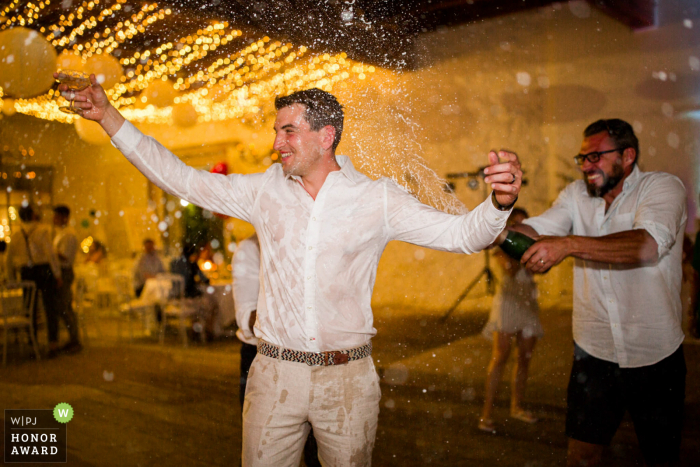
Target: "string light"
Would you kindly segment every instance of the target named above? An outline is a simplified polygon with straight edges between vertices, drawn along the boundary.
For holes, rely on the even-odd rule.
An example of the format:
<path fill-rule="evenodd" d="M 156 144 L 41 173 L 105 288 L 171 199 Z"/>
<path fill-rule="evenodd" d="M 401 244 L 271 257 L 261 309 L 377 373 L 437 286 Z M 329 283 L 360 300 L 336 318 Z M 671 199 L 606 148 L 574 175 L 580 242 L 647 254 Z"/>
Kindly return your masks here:
<path fill-rule="evenodd" d="M 173 124 L 173 106 L 159 108 L 149 104 L 142 92 L 155 81 L 173 79 L 174 104 L 191 104 L 196 111 L 198 123 L 259 116 L 270 107 L 275 96 L 313 87 L 329 91 L 351 79 L 364 80 L 376 68 L 348 59 L 345 53 L 311 55 L 307 47 L 274 41 L 267 36 L 243 45 L 243 31 L 229 27 L 228 22 L 216 22 L 177 39 L 119 58 L 125 74 L 118 83 L 106 91 L 111 102 L 132 122 Z M 99 0 L 85 0 L 74 11 L 60 16 L 59 21 L 39 30 L 56 48 L 70 51 L 84 61 L 94 55 L 110 54 L 125 42 L 145 32 L 148 27 L 172 14 L 171 9 L 160 9 L 156 3 L 146 3 L 127 18 L 108 28 L 104 21 L 130 9 L 123 7 L 129 0 L 116 0 L 109 6 L 101 5 Z M 14 106 L 17 112 L 48 120 L 72 123 L 76 117 L 58 110 L 66 101 L 51 89 L 44 95 L 29 99 L 17 99 Z M 29 23 L 29 18 L 37 19 L 51 1 L 45 0 L 37 4 L 29 3 L 22 7 L 22 13 L 8 18 L 18 7 L 19 1 L 14 1 L 1 11 L 6 21 L 0 29 Z M 215 58 L 206 59 L 216 52 Z"/>

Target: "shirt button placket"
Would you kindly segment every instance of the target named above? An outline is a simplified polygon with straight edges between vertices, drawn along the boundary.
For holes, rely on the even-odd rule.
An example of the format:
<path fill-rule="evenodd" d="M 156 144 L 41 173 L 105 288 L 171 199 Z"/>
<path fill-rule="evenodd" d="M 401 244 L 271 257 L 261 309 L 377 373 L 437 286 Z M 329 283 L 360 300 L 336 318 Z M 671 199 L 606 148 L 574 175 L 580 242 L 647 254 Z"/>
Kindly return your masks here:
<path fill-rule="evenodd" d="M 318 325 L 315 307 L 315 297 L 316 285 L 314 281 L 318 249 L 316 247 L 318 243 L 320 226 L 317 220 L 317 216 L 312 212 L 307 228 L 307 249 L 305 265 L 305 274 L 306 280 L 304 286 L 305 291 L 306 315 L 307 332 L 309 336 L 310 348 L 311 351 L 317 351 L 317 341 Z M 315 211 L 321 207 L 318 197 L 312 211 Z"/>

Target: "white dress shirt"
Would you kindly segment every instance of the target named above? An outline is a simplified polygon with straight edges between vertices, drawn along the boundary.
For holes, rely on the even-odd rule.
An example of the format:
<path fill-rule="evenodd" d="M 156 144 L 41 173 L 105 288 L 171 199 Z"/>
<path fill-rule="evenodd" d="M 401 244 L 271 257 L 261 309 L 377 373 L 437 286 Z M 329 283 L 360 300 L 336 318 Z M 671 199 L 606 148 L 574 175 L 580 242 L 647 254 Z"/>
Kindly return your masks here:
<path fill-rule="evenodd" d="M 147 178 L 165 191 L 206 209 L 244 220 L 253 225 L 259 237 L 261 252 L 261 291 L 257 308 L 256 337 L 289 349 L 317 352 L 355 348 L 368 343 L 374 334 L 371 298 L 379 259 L 389 240 L 398 240 L 440 250 L 464 253 L 477 252 L 491 244 L 504 227 L 509 213 L 497 210 L 489 198 L 472 211 L 461 216 L 449 215 L 421 203 L 391 180 L 384 178 L 375 181 L 357 172 L 347 156 L 336 156 L 341 170 L 329 173 L 315 200 L 304 189 L 298 177 L 285 176 L 280 164 L 273 164 L 265 173 L 220 175 L 196 170 L 186 165 L 154 139 L 145 135 L 126 121 L 111 141 Z"/>
<path fill-rule="evenodd" d="M 38 222 L 21 222 L 20 225 L 11 236 L 6 259 L 7 263 L 7 272 L 9 280 L 15 280 L 17 274 L 22 267 L 27 266 L 49 264 L 56 279 L 61 278 L 61 271 L 58 259 L 53 248 L 51 229 L 48 225 L 42 224 Z"/>
<path fill-rule="evenodd" d="M 582 180 L 570 184 L 562 191 L 552 207 L 541 215 L 523 221 L 542 235 L 565 236 L 569 234 L 594 237 L 636 229 L 645 229 L 658 243 L 658 261 L 650 266 L 614 264 L 575 259 L 574 277 L 573 330 L 575 342 L 590 355 L 629 368 L 647 366 L 658 362 L 673 353 L 682 343 L 684 336 L 681 329 L 682 314 L 680 292 L 682 276 L 681 261 L 683 238 L 687 217 L 685 188 L 677 177 L 662 172 L 642 172 L 635 166 L 631 174 L 625 179 L 622 192 L 617 196 L 606 213 L 603 198 L 589 196 Z"/>
<path fill-rule="evenodd" d="M 57 227 L 53 243 L 54 250 L 58 256 L 60 265 L 63 268 L 73 267 L 78 248 L 78 244 L 76 232 L 72 227 L 67 226 L 65 227 Z"/>
<path fill-rule="evenodd" d="M 165 267 L 157 252 L 154 251 L 151 253 L 144 252 L 135 264 L 133 270 L 133 287 L 136 289 L 144 285 L 148 277 L 154 277 L 158 274 L 165 272 Z"/>
<path fill-rule="evenodd" d="M 260 249 L 257 234 L 240 242 L 232 259 L 233 292 L 236 314 L 236 321 L 238 328 L 236 335 L 242 342 L 252 345 L 257 345 L 257 339 L 249 325 L 251 313 L 257 309 L 260 286 Z"/>

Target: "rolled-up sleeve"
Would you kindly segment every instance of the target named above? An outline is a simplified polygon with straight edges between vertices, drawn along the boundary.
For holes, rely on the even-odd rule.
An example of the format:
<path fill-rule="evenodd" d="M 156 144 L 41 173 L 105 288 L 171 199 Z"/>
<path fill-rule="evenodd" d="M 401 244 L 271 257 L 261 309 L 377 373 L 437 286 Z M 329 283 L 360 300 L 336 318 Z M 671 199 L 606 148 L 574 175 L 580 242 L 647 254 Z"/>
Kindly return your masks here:
<path fill-rule="evenodd" d="M 539 235 L 558 236 L 564 236 L 568 235 L 572 232 L 573 224 L 573 216 L 574 192 L 577 188 L 574 182 L 565 188 L 559 195 L 552 207 L 540 215 L 526 219 L 523 223 L 533 228 Z"/>
<path fill-rule="evenodd" d="M 264 174 L 243 175 L 239 174 L 223 175 L 195 169 L 186 165 L 174 154 L 153 138 L 145 135 L 127 120 L 113 137 L 112 142 L 138 170 L 161 189 L 173 195 L 211 211 L 249 221 L 251 212 L 259 186 L 261 185 Z"/>
<path fill-rule="evenodd" d="M 498 235 L 504 228 L 510 211 L 500 211 L 493 206 L 490 196 L 472 211 L 462 215 L 448 214 L 423 204 L 390 180 L 385 183 L 385 217 L 390 239 L 402 241 L 438 250 L 469 254 L 480 251 L 492 244 Z"/>
<path fill-rule="evenodd" d="M 646 185 L 642 189 L 639 197 L 640 201 L 635 214 L 633 228 L 646 230 L 654 239 L 658 246 L 658 253 L 659 257 L 667 254 L 674 244 L 680 231 L 687 221 L 686 190 L 681 180 L 674 176 L 667 174 L 645 180 Z"/>

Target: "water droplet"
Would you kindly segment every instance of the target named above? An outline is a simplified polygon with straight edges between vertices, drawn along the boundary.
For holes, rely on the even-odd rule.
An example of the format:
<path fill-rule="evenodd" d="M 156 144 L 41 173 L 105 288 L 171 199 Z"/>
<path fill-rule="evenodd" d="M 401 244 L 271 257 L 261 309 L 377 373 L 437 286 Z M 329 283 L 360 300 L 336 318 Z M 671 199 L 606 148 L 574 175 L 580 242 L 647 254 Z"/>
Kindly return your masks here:
<path fill-rule="evenodd" d="M 667 142 L 669 146 L 675 149 L 679 147 L 680 142 L 680 138 L 679 137 L 676 133 L 672 132 L 669 132 L 667 136 Z"/>
<path fill-rule="evenodd" d="M 591 15 L 591 10 L 590 6 L 586 1 L 580 0 L 573 0 L 568 3 L 569 8 L 573 15 L 579 18 L 587 18 Z"/>
<path fill-rule="evenodd" d="M 662 112 L 665 116 L 670 118 L 673 117 L 674 111 L 674 109 L 672 105 L 668 103 L 663 103 L 662 106 Z"/>
<path fill-rule="evenodd" d="M 516 79 L 518 83 L 522 86 L 529 86 L 531 83 L 531 77 L 529 73 L 522 71 L 523 72 L 518 72 L 516 75 Z"/>

